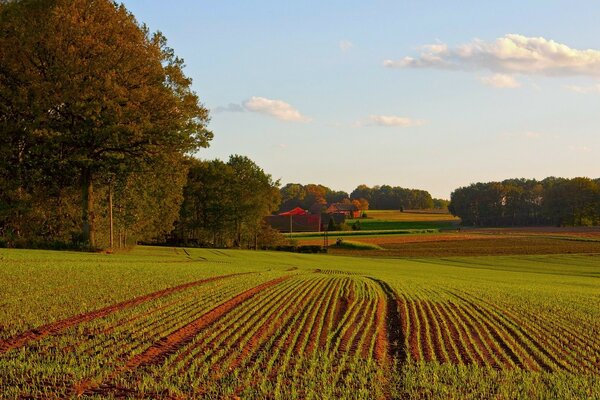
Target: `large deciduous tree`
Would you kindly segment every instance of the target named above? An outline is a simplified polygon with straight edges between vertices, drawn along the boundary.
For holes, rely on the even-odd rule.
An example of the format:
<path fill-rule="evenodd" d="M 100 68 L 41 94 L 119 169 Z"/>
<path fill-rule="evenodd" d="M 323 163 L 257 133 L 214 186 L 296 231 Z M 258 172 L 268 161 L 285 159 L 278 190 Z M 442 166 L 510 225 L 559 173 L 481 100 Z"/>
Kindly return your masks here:
<path fill-rule="evenodd" d="M 13 177 L 8 189 L 15 199 L 33 175 L 42 172 L 47 179 L 58 181 L 77 179 L 81 189 L 81 223 L 84 239 L 94 247 L 94 183 L 111 175 L 120 175 L 151 168 L 154 160 L 164 154 L 184 154 L 208 145 L 213 134 L 206 129 L 209 114 L 191 88 L 191 80 L 183 74 L 183 63 L 166 44 L 166 38 L 160 33 L 152 34 L 121 5 L 109 0 L 23 0 L 3 4 L 0 8 L 0 100 L 1 167 L 3 175 Z"/>

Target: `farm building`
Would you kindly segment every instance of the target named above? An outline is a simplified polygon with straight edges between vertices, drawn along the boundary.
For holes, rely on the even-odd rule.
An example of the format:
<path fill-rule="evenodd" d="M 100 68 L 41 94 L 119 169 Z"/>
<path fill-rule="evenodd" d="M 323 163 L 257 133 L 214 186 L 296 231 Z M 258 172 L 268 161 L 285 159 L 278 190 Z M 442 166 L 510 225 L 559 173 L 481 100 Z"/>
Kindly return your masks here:
<path fill-rule="evenodd" d="M 283 233 L 296 232 L 317 232 L 321 230 L 321 216 L 318 214 L 311 214 L 298 207 L 290 211 L 266 217 L 265 221 L 275 229 Z"/>
<path fill-rule="evenodd" d="M 330 213 L 311 213 L 298 207 L 290 211 L 266 217 L 265 221 L 275 229 L 283 233 L 296 232 L 312 232 L 327 231 L 330 219 L 337 225 L 345 222 L 346 214 L 338 212 Z"/>
<path fill-rule="evenodd" d="M 348 218 L 360 218 L 361 212 L 356 205 L 352 204 L 338 203 L 334 203 L 327 208 L 327 214 L 344 214 Z"/>

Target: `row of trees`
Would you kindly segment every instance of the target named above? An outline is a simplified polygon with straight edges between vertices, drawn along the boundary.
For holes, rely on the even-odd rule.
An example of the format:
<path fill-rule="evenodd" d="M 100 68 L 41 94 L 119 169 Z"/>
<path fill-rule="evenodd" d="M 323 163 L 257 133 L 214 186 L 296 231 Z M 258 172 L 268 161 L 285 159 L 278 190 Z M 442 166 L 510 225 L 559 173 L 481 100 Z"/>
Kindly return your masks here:
<path fill-rule="evenodd" d="M 349 200 L 349 196 L 346 192 L 333 190 L 323 185 L 317 184 L 310 184 L 304 185 L 295 183 L 291 183 L 284 186 L 280 189 L 281 201 L 280 211 L 288 211 L 297 207 L 315 212 L 316 213 L 323 211 L 329 205 L 335 203 L 340 203 L 345 200 Z"/>
<path fill-rule="evenodd" d="M 21 242 L 73 241 L 94 247 L 107 245 L 106 236 L 96 234 L 106 226 L 114 225 L 125 235 L 142 238 L 169 231 L 178 213 L 187 170 L 186 155 L 208 145 L 213 134 L 206 129 L 209 114 L 191 88 L 191 80 L 183 74 L 183 63 L 166 44 L 166 39 L 159 33 L 152 34 L 121 5 L 109 0 L 26 0 L 0 3 L 0 237 L 9 244 Z"/>
<path fill-rule="evenodd" d="M 399 187 L 394 187 L 387 185 L 369 187 L 365 185 L 359 185 L 350 195 L 350 199 L 357 199 L 362 198 L 368 201 L 371 209 L 385 210 L 404 209 L 432 209 L 436 204 L 429 193 L 423 190 L 410 189 Z M 440 208 L 444 208 L 443 201 L 438 200 L 437 204 Z"/>
<path fill-rule="evenodd" d="M 226 163 L 219 160 L 208 161 L 192 160 L 184 190 L 184 200 L 181 208 L 179 221 L 173 235 L 175 240 L 182 243 L 218 247 L 245 247 L 256 248 L 271 240 L 273 233 L 263 222 L 263 218 L 277 209 L 280 203 L 279 182 L 274 180 L 249 158 L 233 154 Z"/>
<path fill-rule="evenodd" d="M 540 181 L 533 179 L 511 179 L 500 182 L 477 183 L 457 189 L 452 193 L 449 208 L 452 213 L 461 218 L 463 225 L 480 226 L 516 226 L 539 225 L 574 226 L 598 225 L 600 221 L 600 179 L 578 178 L 569 179 L 550 177 Z"/>
<path fill-rule="evenodd" d="M 280 211 L 286 211 L 298 207 L 316 212 L 333 203 L 354 203 L 359 210 L 376 209 L 391 209 L 395 210 L 402 209 L 446 209 L 448 205 L 448 200 L 433 199 L 427 191 L 394 187 L 388 185 L 369 187 L 365 185 L 360 185 L 350 194 L 343 191 L 336 191 L 320 184 L 310 184 L 306 185 L 291 183 L 281 188 L 281 195 L 282 201 Z"/>

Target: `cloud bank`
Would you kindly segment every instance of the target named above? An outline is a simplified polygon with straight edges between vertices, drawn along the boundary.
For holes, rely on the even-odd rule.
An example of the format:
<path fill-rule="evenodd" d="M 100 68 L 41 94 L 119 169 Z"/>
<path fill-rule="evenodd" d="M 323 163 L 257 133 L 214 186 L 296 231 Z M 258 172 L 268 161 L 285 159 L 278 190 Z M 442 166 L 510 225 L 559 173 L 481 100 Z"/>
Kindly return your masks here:
<path fill-rule="evenodd" d="M 243 105 L 246 110 L 267 115 L 283 121 L 296 122 L 308 122 L 312 120 L 309 117 L 302 115 L 299 111 L 289 104 L 281 100 L 276 100 L 254 96 L 244 102 Z"/>
<path fill-rule="evenodd" d="M 497 73 L 512 74 L 532 74 L 551 76 L 573 76 L 578 75 L 600 77 L 600 50 L 590 49 L 579 50 L 543 37 L 528 37 L 517 34 L 508 34 L 490 42 L 476 39 L 469 43 L 453 48 L 441 43 L 423 46 L 420 56 L 414 57 L 405 57 L 400 60 L 384 60 L 383 65 L 390 68 L 434 68 L 456 70 L 489 70 Z"/>
<path fill-rule="evenodd" d="M 370 126 L 393 127 L 399 127 L 403 128 L 414 127 L 423 125 L 426 121 L 412 119 L 407 117 L 384 115 L 370 115 L 367 120 L 363 125 Z"/>
<path fill-rule="evenodd" d="M 245 111 L 261 113 L 283 121 L 300 122 L 308 122 L 312 120 L 308 117 L 303 115 L 297 110 L 289 104 L 283 101 L 254 96 L 240 104 L 231 103 L 226 106 L 219 106 L 213 109 L 213 113 L 234 112 L 247 112 Z"/>

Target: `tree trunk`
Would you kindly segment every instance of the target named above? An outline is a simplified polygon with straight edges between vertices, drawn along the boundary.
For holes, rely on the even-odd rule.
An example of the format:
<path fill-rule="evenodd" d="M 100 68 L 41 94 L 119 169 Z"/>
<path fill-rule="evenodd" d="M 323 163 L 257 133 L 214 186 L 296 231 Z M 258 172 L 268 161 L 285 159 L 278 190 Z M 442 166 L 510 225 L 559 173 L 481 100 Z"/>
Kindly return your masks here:
<path fill-rule="evenodd" d="M 93 200 L 93 189 L 92 174 L 89 168 L 84 168 L 82 172 L 82 233 L 84 242 L 88 244 L 91 248 L 95 247 L 95 228 L 94 223 Z"/>
<path fill-rule="evenodd" d="M 109 206 L 109 227 L 110 233 L 109 231 L 110 243 L 110 249 L 113 250 L 114 248 L 114 233 L 113 212 L 113 200 L 112 185 L 112 181 L 109 185 L 109 192 L 108 196 Z"/>

